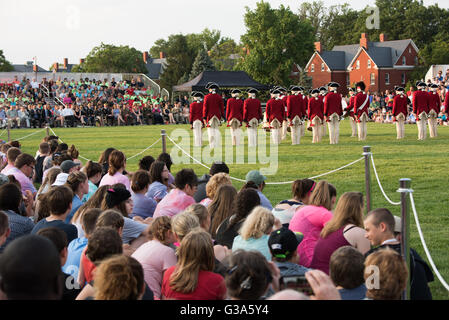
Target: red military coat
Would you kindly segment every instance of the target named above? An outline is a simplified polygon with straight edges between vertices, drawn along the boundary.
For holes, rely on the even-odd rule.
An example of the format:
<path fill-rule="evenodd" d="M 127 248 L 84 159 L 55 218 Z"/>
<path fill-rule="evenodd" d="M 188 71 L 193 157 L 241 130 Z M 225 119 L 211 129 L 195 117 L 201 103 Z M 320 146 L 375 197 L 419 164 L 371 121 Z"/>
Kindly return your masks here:
<path fill-rule="evenodd" d="M 244 103 L 242 99 L 232 98 L 231 98 L 227 100 L 226 117 L 228 124 L 233 118 L 237 119 L 241 124 L 243 120 L 243 107 Z"/>
<path fill-rule="evenodd" d="M 429 96 L 427 92 L 426 91 L 418 90 L 420 91 L 415 91 L 413 95 L 413 111 L 416 115 L 418 117 L 423 112 L 429 113 Z"/>
<path fill-rule="evenodd" d="M 224 103 L 222 98 L 219 94 L 215 94 L 211 93 L 207 95 L 206 95 L 204 99 L 203 106 L 203 119 L 205 119 L 207 123 L 214 116 L 216 116 L 219 120 L 224 117 Z"/>
<path fill-rule="evenodd" d="M 361 117 L 363 113 L 367 113 L 365 114 L 368 115 L 368 109 L 370 104 L 369 101 L 369 97 L 366 93 L 362 92 L 358 92 L 355 97 L 354 108 L 354 114 L 359 118 Z M 365 103 L 364 107 L 360 110 L 358 109 Z M 367 101 L 366 103 L 364 102 Z"/>
<path fill-rule="evenodd" d="M 203 101 L 197 102 L 199 101 L 196 101 L 190 104 L 189 117 L 190 124 L 193 124 L 194 121 L 199 120 L 202 122 L 203 116 Z"/>
<path fill-rule="evenodd" d="M 322 121 L 324 117 L 323 111 L 324 109 L 324 104 L 322 99 L 319 98 L 321 97 L 314 98 L 316 97 L 311 97 L 308 101 L 308 119 L 312 121 L 317 115 Z"/>
<path fill-rule="evenodd" d="M 350 97 L 348 106 L 346 110 L 347 112 L 348 110 L 348 115 L 353 118 L 354 116 L 354 109 L 355 99 L 355 95 L 354 95 Z"/>
<path fill-rule="evenodd" d="M 342 115 L 342 95 L 334 92 L 330 92 L 325 96 L 324 101 L 324 116 L 329 117 L 334 113 L 335 113 L 340 116 Z"/>
<path fill-rule="evenodd" d="M 401 113 L 406 117 L 407 117 L 408 111 L 408 97 L 405 95 L 396 95 L 393 100 L 393 106 L 392 113 L 394 117 L 396 117 Z"/>
<path fill-rule="evenodd" d="M 285 107 L 284 103 L 282 99 L 276 100 L 278 99 L 271 99 L 267 101 L 266 110 L 266 116 L 267 120 L 271 125 L 271 122 L 275 119 L 276 119 L 282 124 L 285 118 Z"/>
<path fill-rule="evenodd" d="M 306 111 L 307 107 L 303 98 L 302 95 L 289 95 L 287 99 L 287 118 L 291 120 L 293 120 L 297 115 L 300 119 L 306 116 Z"/>
<path fill-rule="evenodd" d="M 433 109 L 437 114 L 438 115 L 440 111 L 441 107 L 441 100 L 439 94 L 436 92 L 429 92 L 429 112 Z"/>
<path fill-rule="evenodd" d="M 445 101 L 445 113 L 449 113 L 449 89 L 447 93 L 446 92 Z"/>
<path fill-rule="evenodd" d="M 254 118 L 258 120 L 263 119 L 261 104 L 260 100 L 259 100 L 255 98 L 249 98 L 244 101 L 243 110 L 243 120 L 247 123 L 249 123 Z"/>

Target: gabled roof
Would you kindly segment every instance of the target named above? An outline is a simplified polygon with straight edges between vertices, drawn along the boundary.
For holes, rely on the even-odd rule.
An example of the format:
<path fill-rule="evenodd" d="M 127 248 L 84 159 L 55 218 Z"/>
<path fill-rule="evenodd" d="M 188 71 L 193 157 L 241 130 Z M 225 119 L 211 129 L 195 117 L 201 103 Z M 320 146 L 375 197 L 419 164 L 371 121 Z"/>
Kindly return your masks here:
<path fill-rule="evenodd" d="M 13 67 L 15 72 L 25 72 L 29 73 L 30 72 L 34 72 L 33 67 L 33 65 L 29 65 L 27 64 L 23 65 L 19 64 L 14 64 L 12 65 Z M 38 72 L 48 72 L 48 71 L 44 69 L 39 66 L 37 66 L 38 68 Z"/>
<path fill-rule="evenodd" d="M 146 64 L 147 72 L 148 77 L 151 79 L 156 80 L 160 79 L 160 77 L 163 72 L 163 71 L 167 65 L 167 59 L 165 58 L 157 59 L 149 58 Z"/>
<path fill-rule="evenodd" d="M 325 51 L 320 54 L 320 55 L 327 65 L 331 70 L 344 70 L 346 69 L 345 64 L 345 52 L 341 51 Z"/>

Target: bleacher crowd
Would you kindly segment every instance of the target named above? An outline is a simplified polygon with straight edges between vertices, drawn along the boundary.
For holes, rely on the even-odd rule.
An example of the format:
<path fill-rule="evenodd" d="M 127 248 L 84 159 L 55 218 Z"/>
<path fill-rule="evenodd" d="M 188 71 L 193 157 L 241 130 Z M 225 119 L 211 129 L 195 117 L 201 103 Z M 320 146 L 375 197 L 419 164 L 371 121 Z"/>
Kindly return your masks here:
<path fill-rule="evenodd" d="M 163 153 L 156 158 L 146 156 L 139 160 L 139 169 L 133 173 L 127 170 L 125 153 L 113 148 L 107 148 L 96 162 L 81 163 L 76 147 L 58 142 L 58 137 L 46 136 L 37 148 L 35 155 L 23 153 L 17 140 L 1 146 L 0 206 L 0 299 L 154 300 L 165 299 L 214 300 L 234 299 L 243 300 L 274 299 L 398 300 L 406 288 L 407 276 L 411 277 L 411 299 L 432 299 L 428 283 L 433 281 L 433 274 L 425 261 L 411 248 L 408 267 L 400 254 L 401 221 L 385 208 L 377 208 L 364 215 L 363 195 L 359 191 L 340 194 L 330 182 L 305 179 L 295 180 L 291 187 L 291 197 L 273 206 L 264 190 L 267 178 L 255 169 L 247 173 L 245 184 L 239 191 L 232 185 L 228 166 L 222 162 L 214 162 L 209 172 L 200 177 L 191 169 L 185 168 L 172 174 L 172 161 L 169 154 Z M 372 277 L 373 266 L 378 268 L 377 279 Z"/>

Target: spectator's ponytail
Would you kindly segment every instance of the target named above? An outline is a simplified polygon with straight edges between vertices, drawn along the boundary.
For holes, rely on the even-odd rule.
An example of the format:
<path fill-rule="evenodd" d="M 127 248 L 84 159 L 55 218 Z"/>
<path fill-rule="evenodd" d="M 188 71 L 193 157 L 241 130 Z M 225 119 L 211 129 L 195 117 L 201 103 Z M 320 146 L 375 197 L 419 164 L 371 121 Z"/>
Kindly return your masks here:
<path fill-rule="evenodd" d="M 302 200 L 312 193 L 316 184 L 314 180 L 308 179 L 304 179 L 300 180 L 297 180 L 293 182 L 292 187 L 292 194 L 293 198 L 300 200 Z"/>
<path fill-rule="evenodd" d="M 323 180 L 323 181 L 318 182 L 314 190 L 311 195 L 309 204 L 312 205 L 325 207 L 329 212 L 332 208 L 331 198 L 336 196 L 336 190 L 334 186 Z"/>

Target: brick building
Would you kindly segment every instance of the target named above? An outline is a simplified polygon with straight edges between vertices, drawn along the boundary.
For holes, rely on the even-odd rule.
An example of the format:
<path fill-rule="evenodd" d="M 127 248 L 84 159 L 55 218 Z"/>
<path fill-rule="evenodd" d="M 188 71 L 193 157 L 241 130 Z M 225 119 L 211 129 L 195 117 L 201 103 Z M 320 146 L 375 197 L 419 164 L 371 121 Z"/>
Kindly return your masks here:
<path fill-rule="evenodd" d="M 324 51 L 320 42 L 315 42 L 315 51 L 305 68 L 307 72 L 308 76 L 312 77 L 313 88 L 317 88 L 332 81 L 340 84 L 339 92 L 343 94 L 347 94 L 347 86 L 354 86 L 355 82 L 364 81 L 369 92 L 383 92 L 386 90 L 393 90 L 396 85 L 405 85 L 409 79 L 408 75 L 415 67 L 418 63 L 418 54 L 419 50 L 412 39 L 403 40 L 387 41 L 385 35 L 381 33 L 379 42 L 370 42 L 365 33 L 362 33 L 359 44 L 339 46 L 335 46 L 332 51 Z"/>

